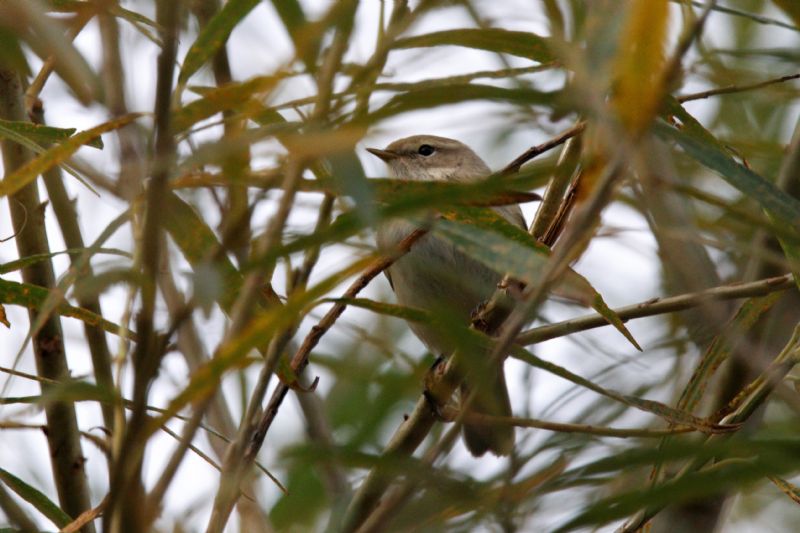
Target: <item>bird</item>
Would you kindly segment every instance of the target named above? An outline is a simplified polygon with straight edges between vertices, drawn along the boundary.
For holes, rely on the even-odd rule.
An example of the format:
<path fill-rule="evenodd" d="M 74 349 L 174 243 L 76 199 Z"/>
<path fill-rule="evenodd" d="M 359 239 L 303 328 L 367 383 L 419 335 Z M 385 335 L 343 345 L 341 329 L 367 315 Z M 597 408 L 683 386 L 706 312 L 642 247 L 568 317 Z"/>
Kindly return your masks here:
<path fill-rule="evenodd" d="M 405 254 L 388 267 L 385 273 L 400 305 L 436 313 L 446 312 L 452 318 L 466 324 L 477 307 L 491 297 L 502 277 L 500 273 L 461 251 L 433 231 L 425 235 Z M 470 183 L 486 179 L 492 173 L 486 163 L 468 146 L 454 139 L 431 135 L 415 135 L 394 141 L 383 149 L 367 148 L 368 152 L 385 161 L 392 177 L 408 180 Z M 463 431 L 464 442 L 471 455 L 479 457 L 488 452 L 498 456 L 508 456 L 514 448 L 514 427 L 510 425 L 470 424 L 466 416 Z M 511 416 L 511 405 L 502 363 L 497 363 L 469 406 L 469 412 L 493 416 Z M 447 357 L 455 349 L 451 338 L 439 328 L 427 323 L 409 321 L 410 328 L 429 350 L 436 355 Z M 379 249 L 390 250 L 418 227 L 405 219 L 391 219 L 378 225 L 376 239 Z M 518 204 L 491 207 L 508 222 L 525 229 L 525 219 Z M 465 383 L 460 390 L 463 401 L 470 385 Z"/>

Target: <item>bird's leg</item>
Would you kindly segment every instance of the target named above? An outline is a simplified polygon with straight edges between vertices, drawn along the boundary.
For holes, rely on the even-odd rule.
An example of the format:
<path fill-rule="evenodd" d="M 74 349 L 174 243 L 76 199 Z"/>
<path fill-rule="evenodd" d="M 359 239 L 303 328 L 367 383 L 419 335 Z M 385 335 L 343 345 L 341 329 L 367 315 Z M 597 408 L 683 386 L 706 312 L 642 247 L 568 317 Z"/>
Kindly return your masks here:
<path fill-rule="evenodd" d="M 425 377 L 423 395 L 427 401 L 430 408 L 435 417 L 444 422 L 452 422 L 457 415 L 457 408 L 450 405 L 449 398 L 443 398 L 436 394 L 437 385 L 441 382 L 446 368 L 446 360 L 444 356 L 439 355 L 429 369 Z"/>

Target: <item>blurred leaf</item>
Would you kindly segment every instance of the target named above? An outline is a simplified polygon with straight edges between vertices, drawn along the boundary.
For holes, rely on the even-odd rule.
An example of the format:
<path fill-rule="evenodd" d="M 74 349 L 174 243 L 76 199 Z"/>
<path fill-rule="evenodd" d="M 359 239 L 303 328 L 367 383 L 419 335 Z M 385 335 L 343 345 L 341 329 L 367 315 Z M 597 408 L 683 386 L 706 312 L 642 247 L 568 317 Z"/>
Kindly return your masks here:
<path fill-rule="evenodd" d="M 780 291 L 765 296 L 752 298 L 744 302 L 736 314 L 709 346 L 706 352 L 698 363 L 677 404 L 677 408 L 689 412 L 695 412 L 707 385 L 716 370 L 729 356 L 733 347 L 730 343 L 738 344 L 740 339 L 753 327 L 760 317 L 770 309 L 778 299 L 784 295 Z"/>
<path fill-rule="evenodd" d="M 685 125 L 681 130 L 660 122 L 656 123 L 655 128 L 657 134 L 662 137 L 674 140 L 693 158 L 703 165 L 716 172 L 734 187 L 792 228 L 796 232 L 800 233 L 800 201 L 788 195 L 772 183 L 736 161 L 726 152 L 720 148 L 720 144 L 702 126 L 679 106 L 669 107 L 669 111 Z"/>
<path fill-rule="evenodd" d="M 279 76 L 258 76 L 242 82 L 234 82 L 201 92 L 202 98 L 187 104 L 175 112 L 173 116 L 173 128 L 175 132 L 182 132 L 198 122 L 223 111 L 234 110 L 243 113 L 262 111 L 264 106 L 260 101 L 250 100 L 256 95 L 271 91 L 282 77 Z"/>
<path fill-rule="evenodd" d="M 223 249 L 214 232 L 193 208 L 174 193 L 168 192 L 165 199 L 165 210 L 163 218 L 164 226 L 188 263 L 197 271 L 203 267 L 210 259 L 214 259 L 212 266 L 221 277 L 222 288 L 218 293 L 220 306 L 226 313 L 230 312 L 242 286 L 243 280 L 242 274 L 235 267 L 226 254 L 220 253 L 210 254 Z"/>
<path fill-rule="evenodd" d="M 0 304 L 18 305 L 33 310 L 41 310 L 47 300 L 51 295 L 51 291 L 39 286 L 0 279 Z M 82 308 L 72 306 L 66 303 L 61 303 L 56 310 L 62 316 L 76 318 L 91 326 L 97 327 L 112 334 L 121 335 L 129 339 L 134 339 L 135 335 L 131 332 L 112 322 L 92 312 Z"/>
<path fill-rule="evenodd" d="M 244 363 L 249 352 L 256 347 L 264 345 L 276 332 L 291 326 L 301 319 L 316 300 L 326 294 L 345 279 L 362 270 L 372 259 L 368 257 L 360 260 L 329 276 L 305 291 L 295 292 L 288 298 L 283 306 L 272 306 L 257 313 L 240 334 L 219 348 L 212 359 L 193 373 L 189 382 L 169 404 L 168 408 L 156 419 L 151 420 L 147 430 L 151 434 L 188 404 L 201 399 L 214 391 L 223 375 L 228 371 Z"/>
<path fill-rule="evenodd" d="M 13 140 L 17 140 L 19 136 L 25 137 L 34 142 L 41 145 L 48 145 L 57 143 L 70 137 L 77 130 L 74 128 L 58 128 L 44 125 L 36 124 L 26 121 L 8 121 L 0 119 L 0 137 L 4 137 Z M 86 143 L 86 146 L 103 149 L 102 138 L 98 137 Z"/>
<path fill-rule="evenodd" d="M 234 27 L 238 24 L 258 5 L 260 0 L 228 0 L 201 31 L 187 53 L 178 78 L 178 85 L 183 86 L 193 74 L 199 70 L 224 44 L 227 40 Z"/>
<path fill-rule="evenodd" d="M 691 472 L 669 481 L 651 488 L 636 488 L 611 497 L 604 498 L 591 504 L 577 516 L 556 530 L 560 532 L 571 531 L 590 524 L 595 527 L 630 515 L 641 509 L 653 507 L 658 508 L 668 505 L 682 502 L 695 501 L 700 498 L 743 488 L 767 476 L 791 471 L 798 467 L 797 453 L 790 453 L 791 448 L 784 446 L 768 447 L 767 443 L 759 442 L 759 449 L 753 449 L 746 459 L 721 460 L 713 466 L 697 472 Z M 699 451 L 699 447 L 695 446 L 695 455 Z M 796 441 L 791 445 L 797 447 Z"/>
<path fill-rule="evenodd" d="M 331 171 L 332 181 L 340 195 L 347 195 L 355 201 L 355 211 L 367 222 L 372 224 L 375 220 L 375 192 L 372 180 L 368 180 L 360 161 L 353 150 L 347 150 L 332 155 L 327 158 Z"/>
<path fill-rule="evenodd" d="M 23 76 L 29 76 L 31 72 L 26 58 L 15 33 L 0 24 L 0 67 L 14 71 L 19 73 Z"/>
<path fill-rule="evenodd" d="M 270 510 L 269 515 L 272 524 L 278 531 L 297 530 L 305 525 L 310 530 L 320 512 L 324 510 L 327 500 L 322 482 L 313 462 L 300 460 L 291 462 L 287 484 L 287 493 L 281 496 Z"/>
<path fill-rule="evenodd" d="M 91 142 L 104 133 L 120 128 L 142 116 L 140 113 L 131 113 L 104 123 L 91 129 L 77 133 L 59 144 L 53 146 L 6 176 L 0 183 L 0 197 L 9 195 L 14 193 L 54 166 L 63 162 L 81 147 Z"/>
<path fill-rule="evenodd" d="M 371 123 L 406 112 L 472 101 L 493 102 L 503 102 L 523 106 L 540 105 L 557 108 L 561 91 L 546 92 L 528 88 L 506 88 L 472 83 L 474 84 L 455 84 L 443 87 L 428 87 L 417 90 L 412 90 L 395 96 L 384 105 L 371 114 L 367 122 Z"/>
<path fill-rule="evenodd" d="M 79 249 L 71 249 L 44 254 L 37 254 L 13 261 L 5 263 L 0 263 L 0 274 L 4 274 L 18 270 L 52 257 L 65 254 L 76 254 L 85 252 L 118 255 L 130 258 L 131 254 L 122 250 L 107 248 L 81 248 Z"/>
<path fill-rule="evenodd" d="M 541 271 L 545 264 L 549 255 L 549 249 L 537 241 L 525 231 L 508 222 L 493 210 L 482 208 L 459 207 L 450 214 L 458 223 L 446 219 L 439 222 L 433 232 L 443 236 L 461 250 L 501 273 L 508 273 L 518 279 L 534 285 L 541 277 Z M 609 308 L 600 295 L 585 278 L 570 268 L 559 285 L 573 290 L 575 294 L 584 304 L 592 307 L 605 318 L 641 352 L 640 347 L 618 316 Z"/>
<path fill-rule="evenodd" d="M 379 314 L 395 317 L 414 322 L 431 322 L 432 316 L 425 310 L 393 304 L 384 303 L 364 298 L 330 298 L 323 300 L 327 302 L 342 303 L 346 305 L 369 310 Z"/>
<path fill-rule="evenodd" d="M 303 61 L 307 69 L 311 72 L 316 71 L 316 59 L 321 42 L 322 33 L 326 26 L 315 28 L 308 21 L 301 5 L 297 0 L 272 0 L 272 4 L 294 45 L 296 53 Z M 339 6 L 349 2 L 340 1 Z M 334 17 L 334 23 L 336 13 L 333 13 Z"/>
<path fill-rule="evenodd" d="M 482 28 L 480 29 L 463 29 L 449 30 L 414 36 L 396 41 L 393 47 L 397 49 L 451 45 L 509 54 L 534 60 L 543 63 L 549 62 L 557 59 L 551 51 L 550 40 L 530 32 L 512 31 L 496 28 Z"/>
<path fill-rule="evenodd" d="M 82 54 L 78 51 L 73 42 L 66 37 L 64 26 L 56 19 L 49 18 L 39 2 L 20 0 L 4 0 L 0 5 L 0 26 L 5 26 L 27 44 L 42 61 L 46 61 L 50 56 L 55 57 L 54 70 L 84 105 L 88 105 L 93 99 L 100 85 L 99 80 Z"/>
<path fill-rule="evenodd" d="M 0 467 L 0 479 L 4 484 L 25 501 L 30 504 L 40 512 L 57 527 L 62 528 L 72 522 L 72 518 L 41 492 L 14 475 L 5 470 Z"/>
<path fill-rule="evenodd" d="M 517 346 L 512 351 L 511 356 L 534 367 L 543 370 L 591 391 L 636 409 L 656 415 L 676 426 L 687 426 L 706 433 L 712 433 L 724 431 L 731 431 L 737 429 L 738 425 L 721 425 L 679 410 L 662 403 L 622 393 L 603 387 L 560 366 L 542 359 L 521 347 Z"/>
<path fill-rule="evenodd" d="M 614 100 L 618 116 L 630 133 L 635 135 L 642 131 L 653 119 L 661 103 L 663 92 L 667 89 L 661 85 L 664 66 L 664 48 L 668 32 L 669 12 L 668 0 L 633 0 L 629 5 L 627 18 L 620 37 L 614 68 L 615 77 Z"/>
<path fill-rule="evenodd" d="M 797 2 L 797 0 L 773 0 L 774 3 L 781 9 L 794 21 L 795 25 L 800 26 L 800 3 Z"/>
<path fill-rule="evenodd" d="M 0 303 L 0 322 L 8 328 L 11 328 L 11 323 L 8 321 L 6 313 L 4 306 Z"/>
<path fill-rule="evenodd" d="M 60 401 L 72 403 L 89 401 L 112 405 L 119 403 L 119 398 L 115 393 L 115 391 L 106 389 L 96 384 L 81 380 L 72 379 L 53 385 L 49 385 L 44 389 L 39 402 L 42 405 L 52 402 L 58 402 Z"/>

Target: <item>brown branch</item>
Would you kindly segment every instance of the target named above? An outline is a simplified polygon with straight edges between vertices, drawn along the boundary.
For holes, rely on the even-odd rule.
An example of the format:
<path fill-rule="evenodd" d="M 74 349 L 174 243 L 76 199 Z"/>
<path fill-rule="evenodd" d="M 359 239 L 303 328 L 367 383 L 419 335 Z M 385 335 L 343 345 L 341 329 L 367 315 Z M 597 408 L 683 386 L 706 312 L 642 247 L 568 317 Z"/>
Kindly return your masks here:
<path fill-rule="evenodd" d="M 176 60 L 180 2 L 162 0 L 157 3 L 157 18 L 164 43 L 158 58 L 154 118 L 153 171 L 146 193 L 144 221 L 141 232 L 140 261 L 142 273 L 140 287 L 141 304 L 136 319 L 138 340 L 133 353 L 133 409 L 125 432 L 115 440 L 113 466 L 111 470 L 108 506 L 103 531 L 116 533 L 144 531 L 145 496 L 141 476 L 146 445 L 147 395 L 152 380 L 156 377 L 166 346 L 155 330 L 154 317 L 160 260 L 163 210 L 168 189 L 167 183 L 176 156 L 175 141 L 172 133 L 171 112 L 174 73 Z"/>
<path fill-rule="evenodd" d="M 541 144 L 531 147 L 501 170 L 499 174 L 504 175 L 514 174 L 519 171 L 522 165 L 540 155 L 564 143 L 571 138 L 583 132 L 586 127 L 586 122 L 581 121 L 557 136 Z"/>
<path fill-rule="evenodd" d="M 48 427 L 47 438 L 55 484 L 62 510 L 74 518 L 90 508 L 89 490 L 84 465 L 85 459 L 82 451 L 74 404 L 63 401 L 47 402 L 44 408 Z M 40 201 L 36 182 L 32 182 L 8 198 L 13 227 L 17 235 L 15 239 L 20 258 L 40 254 L 48 254 L 50 250 L 45 229 L 44 212 Z M 33 339 L 33 346 L 38 374 L 43 378 L 59 381 L 67 379 L 70 373 L 66 358 L 60 319 L 57 315 L 51 315 L 45 320 Z M 17 73 L 0 64 L 0 117 L 7 120 L 25 121 L 22 83 Z M 55 277 L 51 260 L 44 260 L 21 269 L 24 282 L 49 288 L 55 287 Z M 2 141 L 3 165 L 7 173 L 17 169 L 30 159 L 29 151 L 17 143 Z M 29 318 L 32 325 L 37 318 L 34 311 L 29 310 Z M 93 525 L 87 524 L 84 531 L 94 532 Z M 41 382 L 41 390 L 45 391 L 51 386 Z"/>
<path fill-rule="evenodd" d="M 360 291 L 368 285 L 371 281 L 403 255 L 409 251 L 414 244 L 427 233 L 427 229 L 417 229 L 405 237 L 397 246 L 392 254 L 379 259 L 354 281 L 341 297 L 345 301 L 356 297 Z M 325 333 L 331 328 L 347 307 L 347 304 L 340 301 L 336 303 L 310 331 L 293 357 L 290 363 L 293 370 L 298 375 L 302 373 L 308 364 L 310 353 Z M 289 389 L 288 385 L 281 383 L 274 392 L 259 424 L 258 435 L 262 442 L 277 413 L 279 408 Z"/>
<path fill-rule="evenodd" d="M 48 198 L 53 209 L 65 243 L 67 248 L 79 250 L 85 248 L 85 244 L 79 223 L 79 217 L 75 202 L 69 198 L 63 179 L 63 175 L 59 166 L 54 166 L 43 175 Z M 109 392 L 114 390 L 114 385 L 111 362 L 111 353 L 103 330 L 83 322 L 84 333 L 88 345 L 97 384 Z M 98 295 L 85 293 L 81 291 L 75 296 L 79 306 L 101 317 L 103 314 Z M 81 253 L 69 254 L 71 267 L 78 271 L 81 279 L 90 279 L 95 276 L 90 262 L 83 260 Z M 114 430 L 114 414 L 113 405 L 101 404 L 103 420 L 107 428 Z M 44 108 L 37 104 L 30 112 L 32 118 L 35 123 L 44 124 Z"/>
<path fill-rule="evenodd" d="M 664 298 L 654 298 L 635 304 L 614 309 L 615 313 L 624 321 L 632 319 L 658 315 L 685 310 L 702 305 L 708 302 L 753 297 L 793 288 L 795 284 L 791 273 L 783 276 L 764 279 L 748 283 L 725 285 L 702 291 Z M 593 314 L 531 329 L 520 334 L 515 341 L 518 345 L 529 345 L 574 333 L 608 325 L 608 320 L 598 314 Z"/>

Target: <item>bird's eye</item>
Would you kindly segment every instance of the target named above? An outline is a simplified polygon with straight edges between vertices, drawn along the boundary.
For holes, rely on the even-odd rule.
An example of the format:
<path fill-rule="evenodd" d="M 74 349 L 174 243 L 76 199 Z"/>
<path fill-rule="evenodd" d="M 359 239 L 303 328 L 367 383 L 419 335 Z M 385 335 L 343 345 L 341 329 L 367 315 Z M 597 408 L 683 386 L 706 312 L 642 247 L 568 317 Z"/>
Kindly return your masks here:
<path fill-rule="evenodd" d="M 435 150 L 432 146 L 427 144 L 424 144 L 419 147 L 418 152 L 419 154 L 427 157 L 433 154 Z"/>

